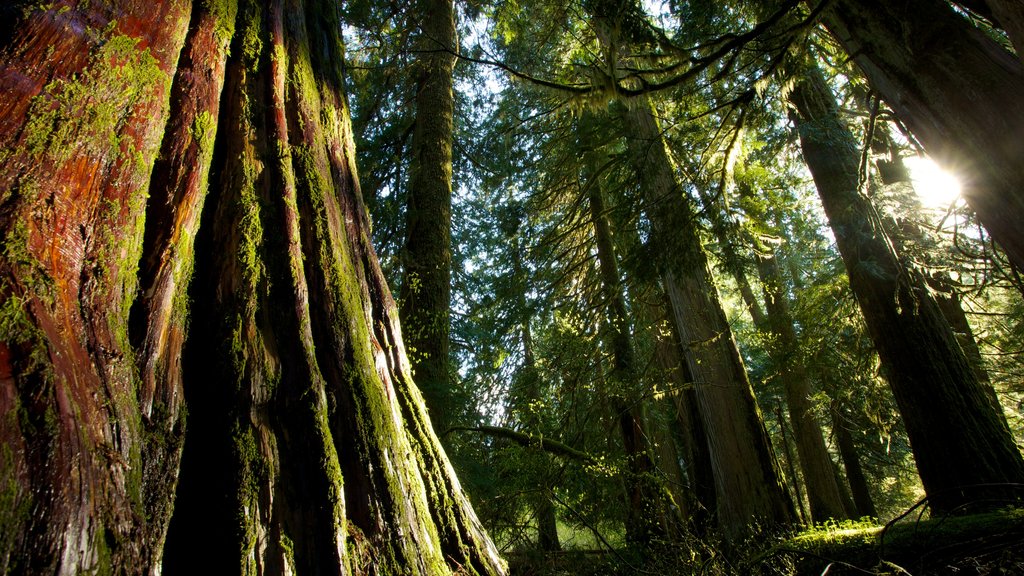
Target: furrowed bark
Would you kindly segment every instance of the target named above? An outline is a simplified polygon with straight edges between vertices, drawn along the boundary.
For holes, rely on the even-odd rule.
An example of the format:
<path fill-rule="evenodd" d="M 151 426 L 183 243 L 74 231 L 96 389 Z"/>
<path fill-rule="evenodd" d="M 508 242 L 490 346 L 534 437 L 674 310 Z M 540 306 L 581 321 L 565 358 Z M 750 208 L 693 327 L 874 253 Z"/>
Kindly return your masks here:
<path fill-rule="evenodd" d="M 369 225 L 354 170 L 352 138 L 339 63 L 343 62 L 337 4 L 327 0 L 225 1 L 166 2 L 61 2 L 29 12 L 0 52 L 0 141 L 5 145 L 0 170 L 0 325 L 0 433 L 4 440 L 0 461 L 0 570 L 6 573 L 160 573 L 165 573 L 503 574 L 504 566 L 469 505 L 432 430 L 405 356 L 396 311 L 369 242 Z M 182 421 L 187 406 L 190 422 L 182 452 Z M 179 453 L 182 472 L 175 500 Z"/>
<path fill-rule="evenodd" d="M 97 570 L 148 573 L 160 552 L 180 442 L 172 433 L 163 447 L 150 444 L 163 431 L 145 418 L 128 330 L 129 309 L 134 298 L 149 175 L 168 114 L 168 93 L 189 22 L 190 6 L 185 2 L 163 2 L 134 7 L 129 18 L 123 15 L 130 2 L 79 3 L 70 0 L 27 9 L 0 52 L 0 234 L 0 417 L 0 491 L 4 493 L 0 524 L 0 572 L 72 574 Z M 152 493 L 154 475 L 171 483 Z"/>

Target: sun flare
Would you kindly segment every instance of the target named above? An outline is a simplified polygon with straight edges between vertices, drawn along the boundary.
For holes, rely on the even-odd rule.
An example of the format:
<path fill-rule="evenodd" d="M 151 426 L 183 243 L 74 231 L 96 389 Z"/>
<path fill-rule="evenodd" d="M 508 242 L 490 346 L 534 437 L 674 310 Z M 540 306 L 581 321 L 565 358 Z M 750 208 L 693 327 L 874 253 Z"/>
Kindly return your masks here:
<path fill-rule="evenodd" d="M 955 175 L 944 170 L 928 157 L 911 156 L 903 160 L 909 170 L 914 188 L 920 200 L 925 207 L 944 209 L 960 198 L 961 183 Z"/>

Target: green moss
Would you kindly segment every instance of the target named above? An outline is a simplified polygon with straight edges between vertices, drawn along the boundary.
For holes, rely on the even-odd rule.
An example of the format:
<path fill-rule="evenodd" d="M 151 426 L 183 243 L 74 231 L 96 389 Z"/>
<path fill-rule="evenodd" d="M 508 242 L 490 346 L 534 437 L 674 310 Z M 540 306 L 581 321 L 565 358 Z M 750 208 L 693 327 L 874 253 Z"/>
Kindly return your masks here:
<path fill-rule="evenodd" d="M 89 66 L 77 78 L 53 80 L 32 103 L 25 129 L 25 150 L 36 159 L 46 158 L 57 164 L 65 162 L 75 153 L 114 160 L 120 157 L 123 148 L 134 157 L 135 149 L 131 139 L 123 139 L 118 136 L 137 103 L 151 96 L 154 90 L 164 90 L 169 79 L 148 48 L 140 49 L 138 39 L 111 32 L 95 51 Z"/>
<path fill-rule="evenodd" d="M 971 559 L 973 554 L 983 554 L 1005 540 L 1009 543 L 1019 542 L 1024 530 L 1024 509 L 1009 508 L 1004 510 L 978 515 L 933 518 L 921 520 L 908 519 L 884 527 L 874 524 L 868 519 L 857 522 L 833 523 L 814 527 L 793 537 L 758 560 L 768 562 L 777 555 L 788 556 L 796 560 L 799 573 L 818 574 L 831 563 L 856 566 L 864 570 L 877 568 L 883 573 L 907 573 L 893 567 L 902 567 L 918 574 L 918 563 L 926 560 L 947 562 L 952 565 Z M 972 548 L 972 543 L 986 543 Z"/>
<path fill-rule="evenodd" d="M 209 112 L 204 111 L 196 116 L 190 129 L 190 133 L 193 140 L 200 148 L 200 157 L 205 159 L 208 155 L 212 154 L 214 139 L 216 132 L 216 121 Z"/>
<path fill-rule="evenodd" d="M 243 56 L 249 69 L 253 71 L 257 70 L 263 54 L 263 24 L 262 9 L 259 3 L 249 0 L 243 5 L 241 23 L 242 46 Z"/>
<path fill-rule="evenodd" d="M 235 25 L 238 9 L 238 0 L 203 0 L 203 5 L 206 10 L 215 17 L 217 22 L 216 29 L 216 35 L 219 40 L 224 43 L 229 43 L 234 34 Z"/>
<path fill-rule="evenodd" d="M 0 446 L 0 572 L 7 573 L 17 573 L 16 567 L 17 559 L 11 556 L 19 534 L 23 534 L 27 523 L 30 519 L 32 500 L 30 491 L 23 491 L 17 478 L 17 472 L 13 452 L 10 446 L 6 445 Z M 14 414 L 8 416 L 17 418 Z"/>

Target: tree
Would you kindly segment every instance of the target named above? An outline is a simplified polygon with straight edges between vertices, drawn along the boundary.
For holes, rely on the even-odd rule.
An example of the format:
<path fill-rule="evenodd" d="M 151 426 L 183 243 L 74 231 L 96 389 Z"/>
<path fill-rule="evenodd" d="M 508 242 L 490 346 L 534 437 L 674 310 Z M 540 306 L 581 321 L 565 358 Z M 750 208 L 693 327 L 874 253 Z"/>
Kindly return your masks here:
<path fill-rule="evenodd" d="M 449 382 L 449 315 L 451 304 L 451 242 L 452 150 L 454 107 L 453 84 L 456 38 L 453 0 L 422 0 L 418 2 L 419 28 L 415 68 L 416 110 L 411 151 L 410 180 L 407 193 L 405 243 L 402 258 L 404 271 L 401 295 L 401 317 L 417 382 L 424 393 L 433 423 L 442 431 L 451 423 L 445 405 Z"/>
<path fill-rule="evenodd" d="M 651 224 L 651 246 L 670 257 L 658 257 L 657 265 L 672 312 L 672 319 L 682 346 L 688 373 L 694 385 L 702 422 L 707 437 L 715 481 L 718 522 L 728 538 L 738 537 L 756 523 L 772 526 L 791 524 L 795 519 L 795 510 L 784 485 L 745 368 L 726 318 L 699 234 L 695 215 L 677 180 L 650 102 L 645 100 L 622 114 L 628 149 L 638 177 L 647 217 Z"/>
<path fill-rule="evenodd" d="M 902 0 L 883 4 L 862 0 L 842 0 L 831 5 L 822 18 L 825 25 L 861 69 L 871 85 L 937 161 L 957 171 L 964 183 L 963 195 L 989 233 L 999 243 L 1016 269 L 1024 269 L 1024 237 L 1017 226 L 1024 217 L 1024 143 L 1015 135 L 1024 130 L 1024 64 L 980 30 L 971 25 L 942 0 Z M 1020 16 L 1020 8 L 1009 8 Z"/>
<path fill-rule="evenodd" d="M 28 8 L 2 50 L 0 199 L 3 248 L 0 260 L 0 346 L 3 521 L 0 525 L 0 564 L 7 573 L 160 573 L 167 527 L 167 571 L 336 573 L 499 574 L 505 570 L 461 489 L 433 431 L 411 376 L 392 299 L 369 242 L 369 225 L 354 168 L 351 130 L 343 91 L 341 30 L 336 3 L 324 0 L 189 2 L 68 2 Z M 174 498 L 181 455 L 181 482 Z"/>
<path fill-rule="evenodd" d="M 628 471 L 626 479 L 628 508 L 626 524 L 626 539 L 637 546 L 650 546 L 655 539 L 664 536 L 664 528 L 659 522 L 660 516 L 669 508 L 659 501 L 660 491 L 654 479 L 654 465 L 648 444 L 641 404 L 628 401 L 624 391 L 639 379 L 630 319 L 602 189 L 594 163 L 595 151 L 584 152 L 589 176 L 586 184 L 589 207 L 601 277 L 601 286 L 607 311 L 603 318 L 607 331 L 606 340 L 611 352 L 611 367 L 608 374 L 612 410 L 618 423 L 625 451 Z M 588 114 L 579 120 L 582 125 L 593 122 L 592 116 Z"/>
<path fill-rule="evenodd" d="M 1024 482 L 1024 462 L 1002 415 L 991 404 L 919 270 L 905 264 L 897 254 L 877 214 L 861 191 L 860 156 L 852 133 L 839 116 L 835 99 L 819 69 L 813 68 L 797 82 L 791 94 L 804 157 L 811 172 L 848 273 L 850 285 L 857 298 L 905 424 L 921 478 L 934 511 L 956 511 L 978 499 L 1007 494 L 1005 485 Z"/>

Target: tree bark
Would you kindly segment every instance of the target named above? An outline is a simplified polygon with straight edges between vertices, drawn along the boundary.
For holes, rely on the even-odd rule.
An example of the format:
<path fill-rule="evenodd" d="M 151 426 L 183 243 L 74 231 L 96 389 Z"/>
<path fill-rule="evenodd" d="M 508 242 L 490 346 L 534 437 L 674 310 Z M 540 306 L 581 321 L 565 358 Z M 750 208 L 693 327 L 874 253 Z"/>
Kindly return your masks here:
<path fill-rule="evenodd" d="M 688 516 L 698 536 L 705 534 L 714 521 L 713 514 L 717 507 L 714 474 L 705 429 L 699 412 L 693 378 L 688 372 L 689 366 L 683 359 L 681 345 L 673 323 L 668 316 L 669 304 L 660 287 L 657 287 L 664 304 L 653 317 L 659 318 L 657 324 L 663 326 L 668 334 L 657 334 L 656 353 L 658 363 L 665 375 L 665 380 L 672 388 L 671 397 L 675 412 L 676 432 L 681 439 L 684 469 L 694 501 L 687 507 L 690 511 Z"/>
<path fill-rule="evenodd" d="M 786 525 L 795 521 L 795 510 L 784 485 L 744 366 L 725 316 L 697 230 L 695 217 L 675 178 L 672 165 L 649 101 L 643 101 L 633 105 L 622 117 L 628 148 L 639 177 L 647 215 L 652 227 L 650 244 L 660 256 L 657 263 L 672 310 L 673 321 L 684 348 L 684 357 L 693 380 L 702 420 L 706 430 L 715 478 L 718 522 L 727 537 L 738 538 L 756 524 L 765 527 Z"/>
<path fill-rule="evenodd" d="M 175 397 L 175 376 L 169 373 L 160 391 L 142 383 L 128 335 L 128 315 L 135 295 L 149 176 L 169 114 L 168 97 L 191 15 L 186 2 L 152 2 L 136 7 L 129 18 L 122 18 L 123 2 L 83 4 L 71 1 L 28 7 L 0 52 L 0 327 L 0 492 L 3 500 L 0 524 L 0 573 L 73 574 L 95 570 L 147 573 L 159 562 L 181 445 L 181 415 L 173 401 L 154 415 L 151 399 Z"/>
<path fill-rule="evenodd" d="M 401 292 L 401 317 L 416 380 L 425 397 L 432 420 L 439 431 L 453 424 L 450 413 L 449 318 L 451 303 L 451 250 L 452 152 L 454 108 L 453 73 L 455 62 L 456 29 L 452 0 L 418 0 L 417 6 L 420 17 L 416 62 L 416 108 L 406 212 L 406 239 L 402 260 L 404 271 Z"/>
<path fill-rule="evenodd" d="M 825 12 L 823 22 L 864 72 L 873 89 L 877 91 L 937 161 L 957 173 L 963 185 L 962 195 L 1017 269 L 1024 269 L 1024 237 L 1018 224 L 1024 220 L 1024 140 L 1018 137 L 1024 130 L 1024 64 L 953 11 L 949 4 L 941 0 L 899 0 L 882 4 L 868 0 L 838 0 Z"/>
<path fill-rule="evenodd" d="M 0 434 L 4 441 L 0 478 L 4 503 L 0 528 L 0 571 L 7 573 L 161 573 L 199 569 L 225 573 L 502 574 L 505 568 L 456 481 L 411 379 L 394 306 L 369 242 L 369 225 L 359 190 L 340 63 L 343 59 L 337 5 L 329 0 L 288 0 L 227 2 L 67 2 L 31 10 L 0 53 L 0 137 L 4 158 L 0 165 L 0 317 L 4 328 L 0 349 Z M 190 412 L 188 432 L 182 432 L 185 407 Z"/>
<path fill-rule="evenodd" d="M 975 500 L 1012 493 L 1011 489 L 982 488 L 986 485 L 1024 482 L 1024 463 L 1003 417 L 994 410 L 919 271 L 902 263 L 869 201 L 860 193 L 859 152 L 852 134 L 840 119 L 835 99 L 818 69 L 813 67 L 800 81 L 789 97 L 795 107 L 804 158 L 812 174 L 849 275 L 851 288 L 859 303 L 908 432 L 920 476 L 933 509 L 940 512 L 960 510 Z"/>

